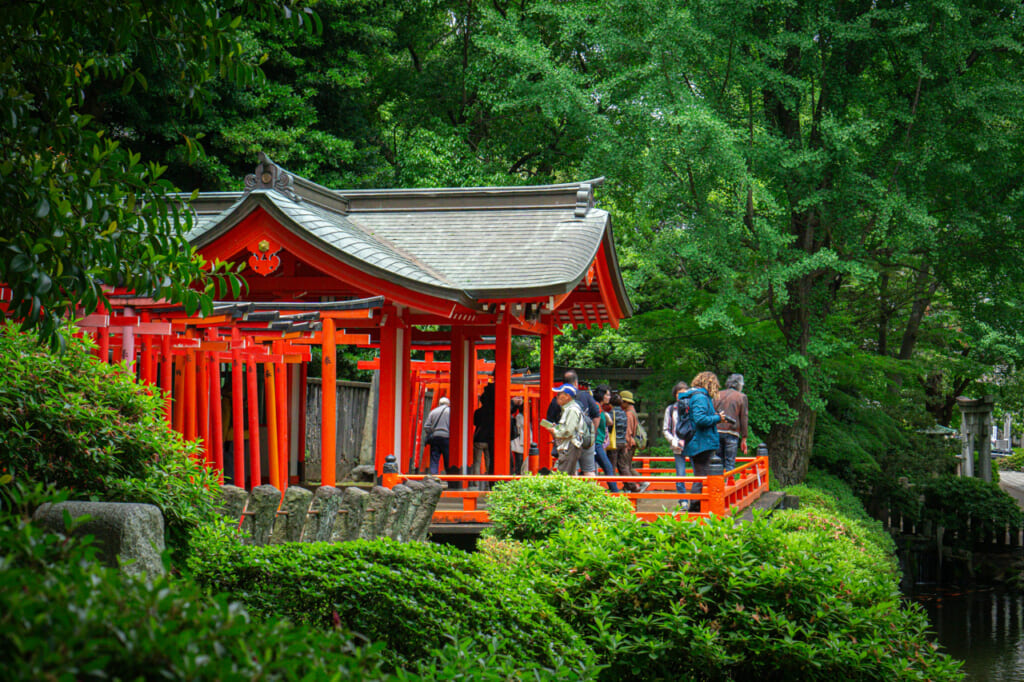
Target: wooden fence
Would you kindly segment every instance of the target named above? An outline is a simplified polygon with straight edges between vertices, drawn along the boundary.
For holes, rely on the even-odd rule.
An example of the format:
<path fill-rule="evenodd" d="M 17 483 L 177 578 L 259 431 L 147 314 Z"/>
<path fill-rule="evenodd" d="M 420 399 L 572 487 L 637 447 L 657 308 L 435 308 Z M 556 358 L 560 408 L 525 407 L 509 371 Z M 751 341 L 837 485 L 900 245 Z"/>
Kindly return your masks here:
<path fill-rule="evenodd" d="M 1024 544 L 1024 523 L 1017 525 L 1010 524 L 998 525 L 989 520 L 973 518 L 969 516 L 961 520 L 960 527 L 955 529 L 942 529 L 942 543 L 946 546 L 969 546 L 976 550 L 989 552 L 1020 551 Z M 939 528 L 932 522 L 902 516 L 898 511 L 883 509 L 879 517 L 886 529 L 905 536 L 936 538 Z"/>
<path fill-rule="evenodd" d="M 336 426 L 337 461 L 336 470 L 340 479 L 360 463 L 360 455 L 363 449 L 364 436 L 367 414 L 371 407 L 372 383 L 338 380 L 336 386 L 337 421 Z M 319 478 L 321 454 L 320 446 L 322 387 L 320 378 L 308 378 L 307 384 L 305 449 L 306 453 L 306 469 L 312 477 Z"/>

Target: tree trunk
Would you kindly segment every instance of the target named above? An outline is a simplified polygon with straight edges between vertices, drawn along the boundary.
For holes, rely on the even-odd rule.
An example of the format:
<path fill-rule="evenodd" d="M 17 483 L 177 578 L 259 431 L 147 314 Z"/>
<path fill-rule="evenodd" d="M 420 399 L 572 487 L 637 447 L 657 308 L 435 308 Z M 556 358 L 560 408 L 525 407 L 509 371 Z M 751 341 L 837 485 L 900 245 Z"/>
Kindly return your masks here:
<path fill-rule="evenodd" d="M 769 449 L 770 467 L 773 488 L 786 486 L 802 482 L 806 475 L 812 450 L 817 414 L 804 400 L 809 390 L 806 375 L 799 370 L 794 370 L 797 374 L 798 392 L 786 402 L 798 414 L 790 424 L 774 424 L 767 436 L 767 444 Z"/>

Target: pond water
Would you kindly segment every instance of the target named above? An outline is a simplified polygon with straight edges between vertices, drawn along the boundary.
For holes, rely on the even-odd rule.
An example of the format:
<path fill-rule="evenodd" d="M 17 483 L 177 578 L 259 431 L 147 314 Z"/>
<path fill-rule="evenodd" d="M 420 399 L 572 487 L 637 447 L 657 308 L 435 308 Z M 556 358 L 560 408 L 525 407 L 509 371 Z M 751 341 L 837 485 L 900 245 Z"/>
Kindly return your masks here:
<path fill-rule="evenodd" d="M 937 587 L 929 589 L 918 588 L 908 599 L 922 605 L 926 610 L 937 640 L 949 654 L 965 662 L 963 669 L 967 682 L 1024 682 L 1024 595 L 993 588 L 954 589 Z"/>

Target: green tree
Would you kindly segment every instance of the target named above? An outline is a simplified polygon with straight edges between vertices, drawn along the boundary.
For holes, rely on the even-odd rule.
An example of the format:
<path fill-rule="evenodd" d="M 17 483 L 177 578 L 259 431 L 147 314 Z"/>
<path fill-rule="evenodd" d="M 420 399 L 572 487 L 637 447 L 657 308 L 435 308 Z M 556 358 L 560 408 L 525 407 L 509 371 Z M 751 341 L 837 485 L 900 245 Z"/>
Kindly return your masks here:
<path fill-rule="evenodd" d="M 5 3 L 0 34 L 8 52 L 0 64 L 0 222 L 4 226 L 0 238 L 0 278 L 14 295 L 5 312 L 55 345 L 61 344 L 60 320 L 79 311 L 89 314 L 106 298 L 102 286 L 123 286 L 145 295 L 180 301 L 191 311 L 210 300 L 205 294 L 214 280 L 234 279 L 224 265 L 207 264 L 180 243 L 192 220 L 186 206 L 175 196 L 158 160 L 146 160 L 130 149 L 134 136 L 133 122 L 109 121 L 106 103 L 109 93 L 148 89 L 150 81 L 186 106 L 200 107 L 209 99 L 209 80 L 218 76 L 234 83 L 254 83 L 261 78 L 255 59 L 238 41 L 240 27 L 247 18 L 270 18 L 284 9 L 296 25 L 309 15 L 267 2 L 250 3 L 177 0 L 151 4 L 140 0 L 88 2 L 64 0 L 42 3 Z"/>

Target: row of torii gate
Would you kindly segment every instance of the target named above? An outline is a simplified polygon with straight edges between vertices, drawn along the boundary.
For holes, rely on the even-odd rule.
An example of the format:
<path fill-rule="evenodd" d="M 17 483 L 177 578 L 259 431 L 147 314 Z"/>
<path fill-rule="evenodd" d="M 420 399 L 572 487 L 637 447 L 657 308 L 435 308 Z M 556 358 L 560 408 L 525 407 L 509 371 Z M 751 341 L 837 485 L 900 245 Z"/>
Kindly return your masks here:
<path fill-rule="evenodd" d="M 144 384 L 160 390 L 166 397 L 165 417 L 168 424 L 187 440 L 198 441 L 204 462 L 219 474 L 222 484 L 226 468 L 235 473 L 230 483 L 251 489 L 265 482 L 281 490 L 298 479 L 305 456 L 307 377 L 313 346 L 321 346 L 321 375 L 326 386 L 335 380 L 334 354 L 338 345 L 379 348 L 364 331 L 367 322 L 380 318 L 385 305 L 382 297 L 300 306 L 283 306 L 279 303 L 215 302 L 210 315 L 188 315 L 182 307 L 113 290 L 108 295 L 111 307 L 79 319 L 77 336 L 89 336 L 95 342 L 95 356 L 103 362 L 122 363 Z M 419 441 L 424 416 L 443 396 L 452 399 L 452 362 L 435 359 L 435 354 L 452 350 L 432 332 L 411 335 L 410 351 L 423 351 L 423 359 L 410 359 L 402 437 L 409 471 L 419 467 L 423 444 Z M 321 406 L 321 484 L 335 486 L 337 408 L 333 391 L 324 391 Z M 524 397 L 524 442 L 531 443 L 531 433 L 547 446 L 548 433 L 539 427 L 543 395 L 538 381 L 519 381 L 510 385 L 510 394 Z M 495 349 L 495 340 L 483 337 L 469 343 L 473 369 L 463 384 L 472 387 L 466 398 L 479 395 L 500 373 L 495 361 L 481 358 L 476 353 Z M 358 369 L 381 371 L 381 357 L 358 362 Z M 507 455 L 496 459 L 495 475 L 511 474 Z M 535 468 L 550 465 L 550 447 L 543 448 L 548 454 L 533 463 Z M 507 402 L 502 409 L 496 405 L 495 420 L 510 418 Z M 382 450 L 375 468 L 381 472 L 385 454 Z M 510 373 L 521 379 L 523 371 Z M 552 361 L 550 347 L 545 358 Z"/>

